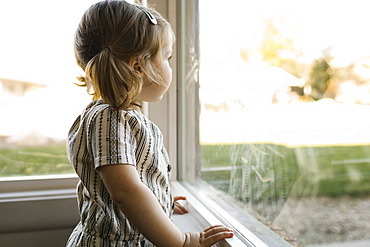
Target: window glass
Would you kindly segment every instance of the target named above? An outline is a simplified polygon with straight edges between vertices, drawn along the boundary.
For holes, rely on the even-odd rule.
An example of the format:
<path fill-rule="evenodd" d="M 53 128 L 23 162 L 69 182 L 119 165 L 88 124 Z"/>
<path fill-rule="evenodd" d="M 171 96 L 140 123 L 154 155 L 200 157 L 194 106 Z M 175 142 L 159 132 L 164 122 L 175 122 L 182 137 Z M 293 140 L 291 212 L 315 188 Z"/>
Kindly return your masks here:
<path fill-rule="evenodd" d="M 21 0 L 19 1 L 2 1 L 0 5 L 1 40 L 0 53 L 0 113 L 1 117 L 0 128 L 0 177 L 55 174 L 74 173 L 66 157 L 65 146 L 65 139 L 70 126 L 86 104 L 91 99 L 84 90 L 74 85 L 77 81 L 76 77 L 82 73 L 74 61 L 73 44 L 74 33 L 84 11 L 97 0 L 69 0 L 57 1 L 37 0 L 33 1 Z"/>
<path fill-rule="evenodd" d="M 352 246 L 370 243 L 370 215 L 368 211 L 370 200 L 370 37 L 367 31 L 370 20 L 365 1 L 342 1 L 326 0 L 322 1 L 270 0 L 254 1 L 244 0 L 216 1 L 199 1 L 199 39 L 200 43 L 199 96 L 199 173 L 200 183 L 205 182 L 212 187 L 215 200 L 233 204 L 246 211 L 294 246 L 309 246 L 338 242 L 347 242 Z"/>

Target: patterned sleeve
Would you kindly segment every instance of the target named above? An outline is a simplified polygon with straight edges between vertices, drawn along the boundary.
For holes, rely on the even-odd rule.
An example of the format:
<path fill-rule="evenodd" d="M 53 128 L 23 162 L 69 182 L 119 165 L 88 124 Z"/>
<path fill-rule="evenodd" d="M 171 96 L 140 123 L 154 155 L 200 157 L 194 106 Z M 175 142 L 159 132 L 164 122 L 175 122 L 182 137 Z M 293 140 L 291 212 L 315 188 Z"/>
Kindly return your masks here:
<path fill-rule="evenodd" d="M 135 155 L 135 149 L 136 143 L 133 131 L 130 126 L 130 117 L 126 111 L 117 111 L 107 108 L 99 113 L 93 121 L 92 136 L 92 145 L 95 169 L 101 166 L 116 164 L 130 164 L 136 166 Z"/>

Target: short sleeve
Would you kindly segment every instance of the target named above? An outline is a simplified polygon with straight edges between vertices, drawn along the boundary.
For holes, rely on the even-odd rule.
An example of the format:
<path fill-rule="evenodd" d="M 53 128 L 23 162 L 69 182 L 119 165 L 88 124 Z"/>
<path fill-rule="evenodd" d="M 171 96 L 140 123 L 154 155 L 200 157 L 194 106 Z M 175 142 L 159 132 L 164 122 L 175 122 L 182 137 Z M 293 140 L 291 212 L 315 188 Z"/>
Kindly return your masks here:
<path fill-rule="evenodd" d="M 107 108 L 98 114 L 92 122 L 92 133 L 91 143 L 94 159 L 94 165 L 95 169 L 104 165 L 121 164 L 130 164 L 136 166 L 135 155 L 135 150 L 136 144 L 135 137 L 130 125 L 131 117 L 127 112 L 114 110 Z"/>

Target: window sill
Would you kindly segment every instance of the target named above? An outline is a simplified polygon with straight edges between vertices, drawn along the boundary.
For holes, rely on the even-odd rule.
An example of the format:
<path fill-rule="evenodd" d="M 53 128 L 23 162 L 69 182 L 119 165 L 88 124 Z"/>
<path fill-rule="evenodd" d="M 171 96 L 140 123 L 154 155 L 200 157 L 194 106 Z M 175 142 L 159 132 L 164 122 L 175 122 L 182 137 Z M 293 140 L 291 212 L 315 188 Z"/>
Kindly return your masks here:
<path fill-rule="evenodd" d="M 216 246 L 253 246 L 260 247 L 275 246 L 279 247 L 292 246 L 283 240 L 274 233 L 257 221 L 252 223 L 257 224 L 259 232 L 262 237 L 257 236 L 244 226 L 236 219 L 219 206 L 205 195 L 199 194 L 201 197 L 200 201 L 196 198 L 195 191 L 200 192 L 186 182 L 172 182 L 172 187 L 174 195 L 186 196 L 187 199 L 184 206 L 189 210 L 189 213 L 184 215 L 174 215 L 173 218 L 174 223 L 179 227 L 182 232 L 196 231 L 200 231 L 211 225 L 217 225 L 221 224 L 230 227 L 234 230 L 235 235 L 232 239 L 227 239 L 216 244 Z M 264 236 L 267 236 L 266 240 L 263 239 Z M 221 219 L 227 219 L 227 222 L 226 222 Z"/>
<path fill-rule="evenodd" d="M 33 176 L 11 177 L 4 177 L 0 178 L 0 193 L 26 192 L 41 191 L 45 191 L 75 188 L 78 181 L 77 175 L 73 174 L 66 174 L 62 175 L 51 175 Z"/>

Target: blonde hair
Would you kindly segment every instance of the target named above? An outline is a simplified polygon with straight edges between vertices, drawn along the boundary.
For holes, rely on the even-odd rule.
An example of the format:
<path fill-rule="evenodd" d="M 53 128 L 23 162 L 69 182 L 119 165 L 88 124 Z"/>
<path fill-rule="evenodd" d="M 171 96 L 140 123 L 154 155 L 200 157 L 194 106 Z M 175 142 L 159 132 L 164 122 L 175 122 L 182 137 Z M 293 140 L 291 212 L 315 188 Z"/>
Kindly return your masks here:
<path fill-rule="evenodd" d="M 166 39 L 169 33 L 173 34 L 170 24 L 155 10 L 131 4 L 124 1 L 116 0 L 106 0 L 92 5 L 84 14 L 76 31 L 75 38 L 75 55 L 77 64 L 84 70 L 85 75 L 78 78 L 80 82 L 78 85 L 87 87 L 87 92 L 93 95 L 93 100 L 101 99 L 114 108 L 127 110 L 135 101 L 136 97 L 140 94 L 143 82 L 141 77 L 133 68 L 130 64 L 132 59 L 136 59 L 143 73 L 154 83 L 162 84 L 163 81 L 153 63 L 158 57 Z M 156 20 L 157 24 L 152 23 L 148 15 L 152 14 Z"/>

